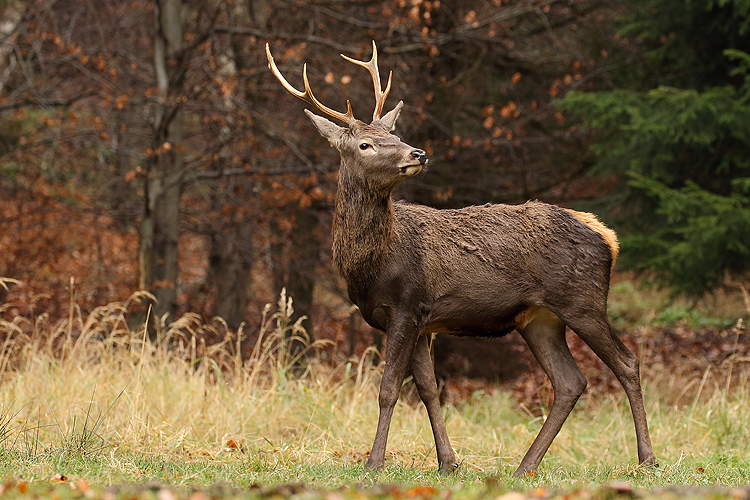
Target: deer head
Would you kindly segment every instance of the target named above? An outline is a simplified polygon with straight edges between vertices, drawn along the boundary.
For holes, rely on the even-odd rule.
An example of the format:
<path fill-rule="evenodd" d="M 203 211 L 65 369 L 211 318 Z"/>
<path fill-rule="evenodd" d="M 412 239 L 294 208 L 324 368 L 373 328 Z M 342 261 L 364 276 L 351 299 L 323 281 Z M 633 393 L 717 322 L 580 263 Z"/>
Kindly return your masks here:
<path fill-rule="evenodd" d="M 410 146 L 391 133 L 403 105 L 402 100 L 390 111 L 381 117 L 385 101 L 391 87 L 391 72 L 385 91 L 381 90 L 381 84 L 377 62 L 377 49 L 373 40 L 373 54 L 371 60 L 366 62 L 353 59 L 342 54 L 344 59 L 367 69 L 372 76 L 376 101 L 372 122 L 367 124 L 355 118 L 348 100 L 346 113 L 339 112 L 325 106 L 314 96 L 310 87 L 305 64 L 303 70 L 304 92 L 296 89 L 286 80 L 277 68 L 267 43 L 266 51 L 270 69 L 288 92 L 309 104 L 322 113 L 342 122 L 347 126 L 342 127 L 323 117 L 306 110 L 308 116 L 321 135 L 327 139 L 331 145 L 339 151 L 342 159 L 342 175 L 347 175 L 372 189 L 389 193 L 400 182 L 407 177 L 420 173 L 427 160 L 425 152 Z"/>

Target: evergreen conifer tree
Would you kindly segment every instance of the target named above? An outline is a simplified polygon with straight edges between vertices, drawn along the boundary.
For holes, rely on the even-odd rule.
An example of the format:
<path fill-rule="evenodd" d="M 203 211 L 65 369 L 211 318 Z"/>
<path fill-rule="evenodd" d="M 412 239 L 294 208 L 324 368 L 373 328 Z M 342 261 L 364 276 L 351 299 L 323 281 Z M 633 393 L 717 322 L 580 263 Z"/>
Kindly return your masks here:
<path fill-rule="evenodd" d="M 699 295 L 722 284 L 728 276 L 738 278 L 750 272 L 750 54 L 750 0 L 653 0 L 633 4 L 630 17 L 624 24 L 619 35 L 635 42 L 642 50 L 614 81 L 626 83 L 622 88 L 597 92 L 571 92 L 559 103 L 560 107 L 582 118 L 584 126 L 598 131 L 592 150 L 596 157 L 595 172 L 619 175 L 628 181 L 609 196 L 616 196 L 617 213 L 611 213 L 621 234 L 624 263 L 631 268 L 650 271 L 680 294 Z"/>

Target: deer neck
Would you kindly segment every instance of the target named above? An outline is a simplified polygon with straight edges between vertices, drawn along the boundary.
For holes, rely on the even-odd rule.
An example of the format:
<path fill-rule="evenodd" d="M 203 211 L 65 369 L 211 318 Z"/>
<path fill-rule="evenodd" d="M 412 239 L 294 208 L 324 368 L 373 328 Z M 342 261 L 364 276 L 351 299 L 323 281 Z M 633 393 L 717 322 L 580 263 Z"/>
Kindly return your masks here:
<path fill-rule="evenodd" d="M 340 172 L 335 207 L 332 240 L 332 256 L 335 267 L 346 280 L 350 291 L 366 287 L 374 278 L 383 261 L 393 237 L 393 203 L 389 192 L 378 191 L 367 185 L 366 181 L 353 177 L 342 163 Z"/>

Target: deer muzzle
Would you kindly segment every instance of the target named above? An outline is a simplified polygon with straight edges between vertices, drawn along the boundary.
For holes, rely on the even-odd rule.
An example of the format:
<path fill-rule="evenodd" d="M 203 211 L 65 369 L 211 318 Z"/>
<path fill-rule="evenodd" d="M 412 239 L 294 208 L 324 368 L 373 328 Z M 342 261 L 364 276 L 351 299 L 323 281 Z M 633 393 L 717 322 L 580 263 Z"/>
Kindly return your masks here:
<path fill-rule="evenodd" d="M 426 154 L 426 152 L 420 149 L 417 149 L 413 151 L 412 150 L 411 155 L 414 159 L 418 160 L 421 165 L 422 165 L 426 164 L 428 160 Z"/>

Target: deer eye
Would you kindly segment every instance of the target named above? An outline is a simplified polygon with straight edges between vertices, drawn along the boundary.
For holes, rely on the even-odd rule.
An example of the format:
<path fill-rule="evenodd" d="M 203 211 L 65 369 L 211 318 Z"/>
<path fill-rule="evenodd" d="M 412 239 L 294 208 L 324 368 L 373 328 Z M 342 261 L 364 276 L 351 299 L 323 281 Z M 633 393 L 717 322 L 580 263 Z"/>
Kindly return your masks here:
<path fill-rule="evenodd" d="M 368 143 L 361 143 L 359 146 L 359 147 L 361 150 L 365 150 L 369 148 L 367 147 L 370 147 L 370 144 Z"/>

